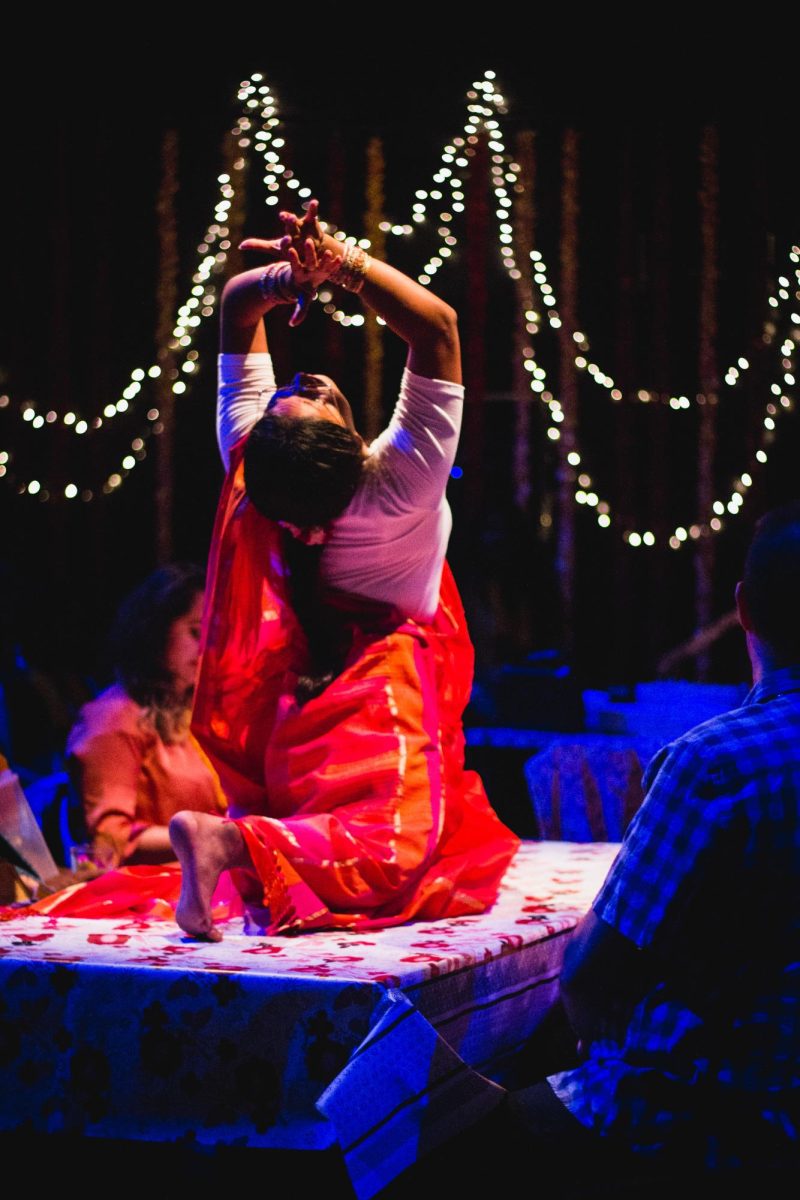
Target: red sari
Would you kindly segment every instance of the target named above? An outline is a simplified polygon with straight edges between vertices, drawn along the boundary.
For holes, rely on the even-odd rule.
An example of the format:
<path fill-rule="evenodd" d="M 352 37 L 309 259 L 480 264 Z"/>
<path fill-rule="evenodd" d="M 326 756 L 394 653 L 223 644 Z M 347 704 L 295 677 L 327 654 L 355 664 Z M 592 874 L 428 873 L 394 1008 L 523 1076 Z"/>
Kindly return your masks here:
<path fill-rule="evenodd" d="M 210 559 L 203 652 L 192 724 L 192 730 L 214 765 L 264 889 L 250 913 L 266 931 L 338 927 L 371 928 L 482 911 L 494 901 L 503 875 L 520 842 L 492 811 L 478 775 L 465 769 L 462 718 L 472 680 L 473 655 L 460 600 L 448 567 L 444 567 L 439 608 L 430 625 L 377 617 L 367 601 L 349 624 L 352 639 L 343 672 L 318 696 L 298 707 L 293 689 L 306 657 L 305 638 L 289 603 L 279 528 L 261 516 L 245 497 L 240 453 L 234 455 L 218 512 Z"/>
<path fill-rule="evenodd" d="M 213 765 L 258 874 L 260 896 L 254 897 L 249 874 L 230 872 L 246 894 L 251 918 L 266 932 L 339 927 L 365 929 L 480 912 L 491 904 L 520 841 L 492 811 L 478 775 L 464 769 L 463 713 L 471 688 L 473 655 L 459 596 L 448 568 L 444 566 L 439 607 L 431 624 L 389 619 L 386 609 L 358 599 L 358 612 L 346 621 L 352 641 L 342 673 L 318 696 L 299 707 L 294 698 L 295 683 L 307 660 L 305 636 L 289 603 L 280 529 L 256 511 L 245 495 L 240 445 L 234 452 L 218 510 L 209 565 L 201 662 L 191 730 Z M 73 916 L 115 916 L 129 911 L 169 919 L 181 887 L 178 869 L 168 866 L 124 868 L 42 900 L 26 910 Z M 223 875 L 213 901 L 215 920 L 241 913 L 241 903 Z"/>

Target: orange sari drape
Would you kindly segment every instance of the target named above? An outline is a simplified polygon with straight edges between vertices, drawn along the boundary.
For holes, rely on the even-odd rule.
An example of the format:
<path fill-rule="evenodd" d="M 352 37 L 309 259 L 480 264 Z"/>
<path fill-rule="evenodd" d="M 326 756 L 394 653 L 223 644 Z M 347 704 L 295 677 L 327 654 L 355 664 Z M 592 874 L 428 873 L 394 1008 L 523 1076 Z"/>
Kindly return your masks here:
<path fill-rule="evenodd" d="M 235 454 L 220 503 L 210 559 L 203 654 L 191 728 L 216 769 L 264 890 L 251 912 L 266 931 L 346 926 L 360 929 L 481 911 L 492 902 L 519 841 L 493 813 L 477 774 L 464 770 L 464 740 L 461 719 L 471 688 L 473 656 L 460 600 L 448 567 L 444 568 L 438 612 L 429 625 L 377 619 L 367 601 L 349 624 L 352 640 L 343 671 L 319 696 L 298 707 L 293 689 L 306 657 L 305 639 L 289 603 L 279 528 L 258 514 L 245 496 L 240 454 Z"/>

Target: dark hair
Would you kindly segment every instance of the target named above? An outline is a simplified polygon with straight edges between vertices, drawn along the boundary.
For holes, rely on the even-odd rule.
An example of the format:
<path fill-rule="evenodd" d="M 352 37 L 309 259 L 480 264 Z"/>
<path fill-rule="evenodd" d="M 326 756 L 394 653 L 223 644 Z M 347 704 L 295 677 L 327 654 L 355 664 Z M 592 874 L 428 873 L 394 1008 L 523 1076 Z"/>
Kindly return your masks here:
<path fill-rule="evenodd" d="M 304 529 L 327 524 L 341 514 L 355 494 L 363 466 L 361 441 L 352 431 L 328 420 L 309 418 L 298 418 L 266 413 L 252 429 L 244 453 L 245 486 L 248 495 L 259 512 L 271 519 L 285 521 Z"/>
<path fill-rule="evenodd" d="M 321 593 L 320 564 L 323 547 L 316 545 L 307 546 L 288 531 L 283 532 L 283 557 L 288 573 L 290 601 L 306 637 L 308 656 L 304 669 L 298 676 L 295 688 L 295 699 L 300 706 L 319 694 L 341 673 L 350 644 L 350 637 L 337 612 L 330 607 Z"/>
<path fill-rule="evenodd" d="M 298 418 L 266 413 L 253 428 L 244 450 L 245 487 L 248 495 L 258 512 L 271 519 L 288 522 L 302 529 L 325 525 L 342 513 L 356 492 L 364 464 L 360 439 L 350 430 L 324 419 Z M 308 660 L 306 671 L 299 677 L 295 692 L 299 705 L 319 694 L 341 671 L 346 650 L 341 644 L 341 634 L 321 598 L 319 571 L 322 546 L 307 546 L 287 532 L 284 536 L 284 555 L 288 570 L 292 605 L 308 640 Z"/>
<path fill-rule="evenodd" d="M 164 661 L 168 638 L 173 622 L 188 613 L 197 595 L 204 591 L 205 572 L 195 564 L 175 563 L 166 565 L 156 570 L 125 598 L 118 611 L 109 637 L 109 649 L 116 679 L 137 703 L 149 709 L 159 734 L 167 740 L 178 708 L 185 709 L 188 698 L 176 698 L 173 692 L 173 680 L 166 669 Z"/>
<path fill-rule="evenodd" d="M 800 500 L 766 514 L 758 523 L 746 559 L 743 580 L 744 595 L 755 633 L 767 644 L 781 666 L 800 662 Z"/>

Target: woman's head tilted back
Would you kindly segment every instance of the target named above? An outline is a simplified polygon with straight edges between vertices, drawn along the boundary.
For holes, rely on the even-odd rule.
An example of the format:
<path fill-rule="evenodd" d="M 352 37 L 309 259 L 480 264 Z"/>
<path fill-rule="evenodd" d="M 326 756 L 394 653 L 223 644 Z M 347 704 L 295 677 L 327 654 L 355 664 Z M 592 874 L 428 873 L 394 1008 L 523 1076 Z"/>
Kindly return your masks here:
<path fill-rule="evenodd" d="M 204 570 L 192 564 L 174 563 L 159 568 L 126 597 L 119 609 L 110 636 L 110 651 L 116 679 L 137 703 L 150 710 L 160 734 L 169 736 L 173 715 L 190 701 L 199 650 L 199 623 L 205 579 Z"/>
<path fill-rule="evenodd" d="M 303 529 L 326 525 L 342 513 L 355 494 L 363 467 L 363 442 L 352 430 L 329 420 L 285 415 L 268 411 L 254 427 L 245 446 L 244 457 L 245 483 L 247 494 L 258 511 L 270 519 L 286 522 Z"/>

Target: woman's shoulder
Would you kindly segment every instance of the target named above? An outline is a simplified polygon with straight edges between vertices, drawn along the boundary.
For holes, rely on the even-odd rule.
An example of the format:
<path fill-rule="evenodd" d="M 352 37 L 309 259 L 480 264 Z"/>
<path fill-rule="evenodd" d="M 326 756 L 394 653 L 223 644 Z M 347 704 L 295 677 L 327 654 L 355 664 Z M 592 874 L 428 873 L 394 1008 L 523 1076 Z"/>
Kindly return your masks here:
<path fill-rule="evenodd" d="M 125 734 L 140 740 L 147 740 L 148 734 L 145 710 L 130 697 L 121 685 L 115 683 L 81 708 L 78 718 L 69 736 L 68 752 L 73 753 L 89 741 L 104 735 Z"/>

